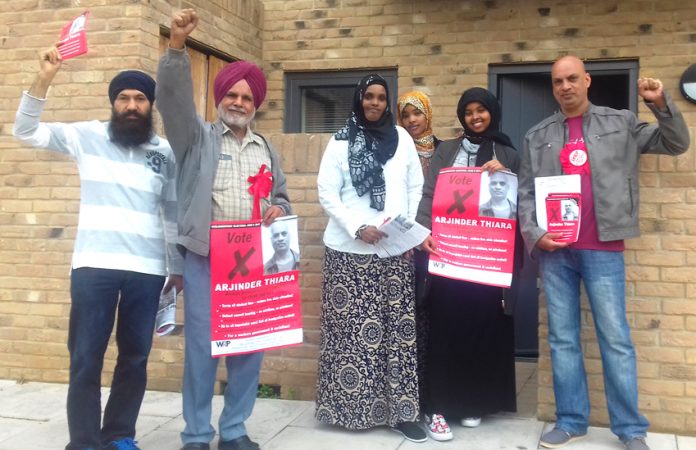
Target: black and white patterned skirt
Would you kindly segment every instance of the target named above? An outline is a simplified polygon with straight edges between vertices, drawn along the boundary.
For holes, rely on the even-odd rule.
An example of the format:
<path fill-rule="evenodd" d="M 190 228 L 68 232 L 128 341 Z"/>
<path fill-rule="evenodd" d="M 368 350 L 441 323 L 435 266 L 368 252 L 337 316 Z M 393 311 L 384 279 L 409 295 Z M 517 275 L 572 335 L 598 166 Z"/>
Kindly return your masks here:
<path fill-rule="evenodd" d="M 402 257 L 381 259 L 376 256 L 345 253 L 326 248 L 323 270 L 320 353 L 317 383 L 316 417 L 319 421 L 352 429 L 364 429 L 382 425 L 393 426 L 398 423 L 417 420 L 418 413 L 418 382 L 416 370 L 416 338 L 413 264 Z"/>

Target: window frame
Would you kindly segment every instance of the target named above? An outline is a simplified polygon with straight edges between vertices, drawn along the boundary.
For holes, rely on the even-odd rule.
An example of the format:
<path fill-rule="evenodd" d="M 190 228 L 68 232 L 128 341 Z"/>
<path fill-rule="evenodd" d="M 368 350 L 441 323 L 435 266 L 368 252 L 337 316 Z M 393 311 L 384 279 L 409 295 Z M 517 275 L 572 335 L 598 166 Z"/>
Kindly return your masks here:
<path fill-rule="evenodd" d="M 396 67 L 384 67 L 386 68 L 340 70 L 334 71 L 328 70 L 301 72 L 284 72 L 285 90 L 284 124 L 283 125 L 284 133 L 301 133 L 302 115 L 302 88 L 310 88 L 333 87 L 337 86 L 354 88 L 364 76 L 376 73 L 383 77 L 387 83 L 387 88 L 390 95 L 390 105 L 392 112 L 395 112 L 398 89 L 398 71 Z"/>
<path fill-rule="evenodd" d="M 638 58 L 625 58 L 627 59 L 605 60 L 584 60 L 585 70 L 591 75 L 626 75 L 628 78 L 627 88 L 628 96 L 628 109 L 638 115 L 638 96 L 637 83 L 640 66 Z M 553 61 L 546 63 L 526 63 L 503 65 L 489 65 L 488 82 L 489 90 L 498 96 L 498 76 L 508 74 L 542 74 L 550 76 Z M 549 89 L 551 89 L 550 80 L 549 82 Z"/>

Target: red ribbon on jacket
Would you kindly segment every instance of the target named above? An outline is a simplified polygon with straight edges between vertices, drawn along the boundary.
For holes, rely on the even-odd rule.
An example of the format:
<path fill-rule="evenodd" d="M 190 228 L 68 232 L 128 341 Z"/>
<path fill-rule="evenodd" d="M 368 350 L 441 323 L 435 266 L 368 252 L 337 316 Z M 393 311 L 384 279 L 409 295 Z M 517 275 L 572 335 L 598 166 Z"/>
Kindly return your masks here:
<path fill-rule="evenodd" d="M 250 176 L 246 179 L 252 185 L 248 188 L 248 192 L 253 196 L 253 201 L 252 220 L 261 220 L 260 199 L 268 197 L 272 189 L 273 181 L 271 172 L 266 170 L 266 165 L 263 164 L 256 175 Z"/>

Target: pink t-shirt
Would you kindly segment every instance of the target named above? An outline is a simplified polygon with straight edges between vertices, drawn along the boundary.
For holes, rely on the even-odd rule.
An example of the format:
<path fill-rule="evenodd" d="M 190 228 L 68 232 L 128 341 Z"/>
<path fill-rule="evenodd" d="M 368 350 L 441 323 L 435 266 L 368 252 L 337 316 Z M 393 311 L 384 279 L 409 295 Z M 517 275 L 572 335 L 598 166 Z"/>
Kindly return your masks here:
<path fill-rule="evenodd" d="M 612 251 L 624 251 L 624 240 L 607 241 L 603 242 L 599 240 L 595 213 L 591 177 L 591 168 L 582 130 L 582 115 L 566 119 L 569 132 L 569 138 L 560 155 L 560 160 L 564 174 L 581 174 L 581 195 L 582 199 L 580 227 L 578 241 L 570 245 L 577 249 Z"/>

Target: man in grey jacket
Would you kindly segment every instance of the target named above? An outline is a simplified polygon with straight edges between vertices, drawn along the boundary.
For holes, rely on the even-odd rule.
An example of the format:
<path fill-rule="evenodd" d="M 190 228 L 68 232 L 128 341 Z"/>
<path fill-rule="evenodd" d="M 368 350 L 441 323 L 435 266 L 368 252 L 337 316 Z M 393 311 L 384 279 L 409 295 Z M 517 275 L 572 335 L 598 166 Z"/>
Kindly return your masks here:
<path fill-rule="evenodd" d="M 588 95 L 591 79 L 580 58 L 566 55 L 555 62 L 551 73 L 553 93 L 562 110 L 529 129 L 524 139 L 519 176 L 519 221 L 527 249 L 538 258 L 547 303 L 557 422 L 554 429 L 542 436 L 541 445 L 548 448 L 557 448 L 585 436 L 588 426 L 590 407 L 580 336 L 580 280 L 584 283 L 594 317 L 603 365 L 607 403 L 612 430 L 629 450 L 649 450 L 645 438 L 649 422 L 639 412 L 635 353 L 625 312 L 624 239 L 639 235 L 638 215 L 639 203 L 638 163 L 641 153 L 677 155 L 688 150 L 689 136 L 686 124 L 659 80 L 644 78 L 638 79 L 638 92 L 657 119 L 658 125 L 650 125 L 639 120 L 632 112 L 596 106 L 589 102 Z M 537 223 L 534 178 L 579 173 L 581 181 L 581 226 L 578 242 L 571 244 L 556 241 L 561 234 L 545 232 L 546 224 Z"/>
<path fill-rule="evenodd" d="M 279 156 L 263 137 L 251 131 L 250 124 L 266 93 L 266 80 L 260 69 L 250 62 L 238 61 L 224 67 L 214 80 L 214 94 L 219 119 L 211 124 L 197 116 L 194 104 L 190 60 L 185 49 L 186 39 L 199 23 L 195 10 L 187 9 L 174 14 L 171 23 L 170 45 L 159 64 L 157 94 L 166 133 L 176 157 L 178 170 L 177 187 L 180 197 L 178 216 L 178 246 L 184 251 L 185 359 L 183 386 L 183 414 L 187 426 L 181 435 L 185 450 L 207 450 L 215 434 L 211 421 L 211 406 L 218 360 L 211 356 L 210 265 L 210 220 L 251 220 L 254 198 L 248 191 L 248 178 L 256 175 L 263 166 L 271 168 L 273 186 L 269 198 L 260 200 L 264 225 L 270 225 L 276 218 L 290 213 L 285 177 L 280 167 Z M 244 423 L 253 410 L 263 352 L 227 357 L 226 363 L 229 382 L 224 392 L 225 404 L 219 420 L 219 450 L 243 450 L 260 448 L 247 435 Z"/>

